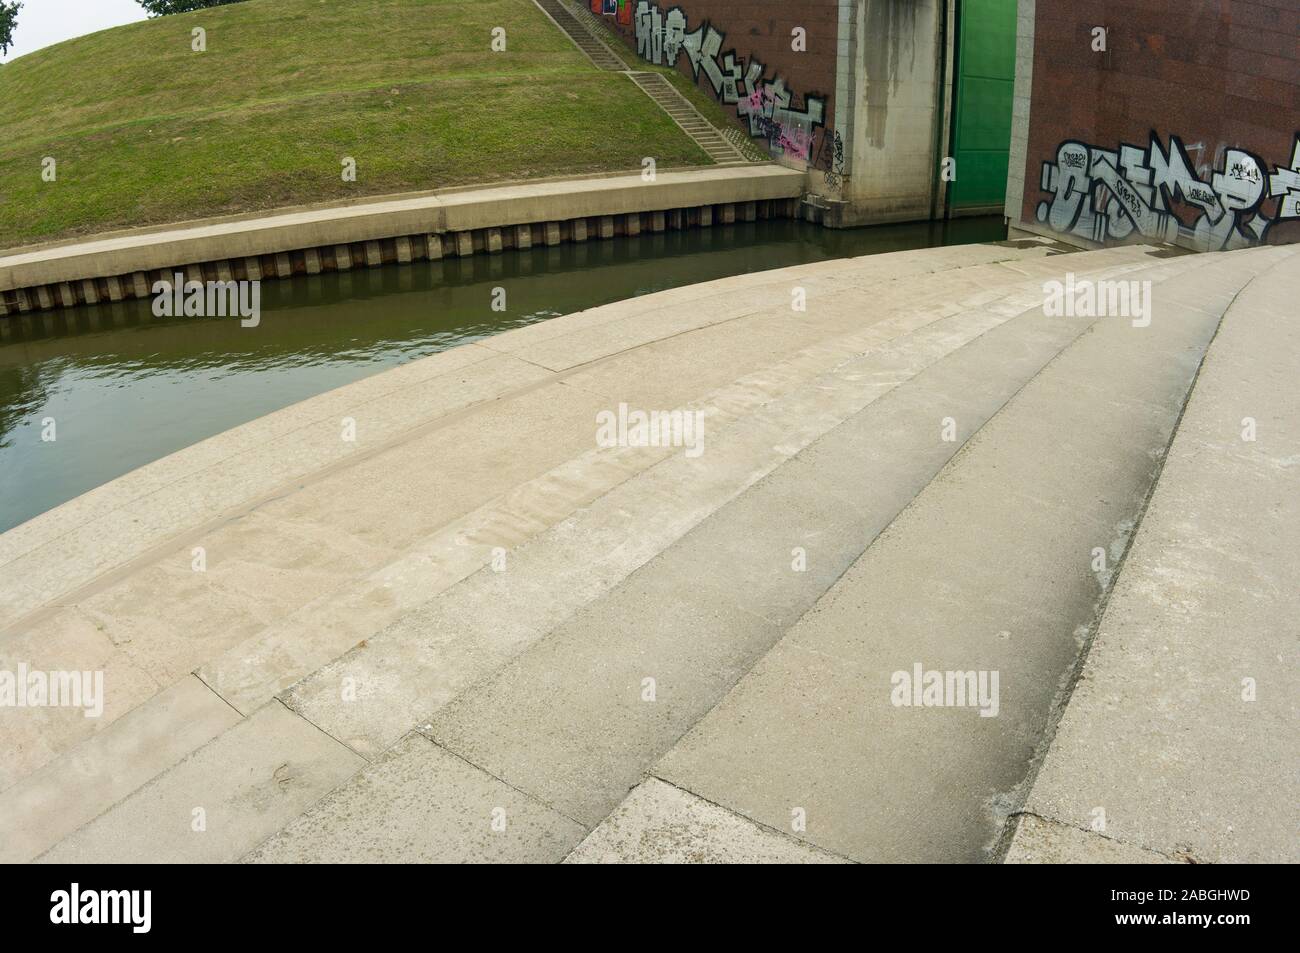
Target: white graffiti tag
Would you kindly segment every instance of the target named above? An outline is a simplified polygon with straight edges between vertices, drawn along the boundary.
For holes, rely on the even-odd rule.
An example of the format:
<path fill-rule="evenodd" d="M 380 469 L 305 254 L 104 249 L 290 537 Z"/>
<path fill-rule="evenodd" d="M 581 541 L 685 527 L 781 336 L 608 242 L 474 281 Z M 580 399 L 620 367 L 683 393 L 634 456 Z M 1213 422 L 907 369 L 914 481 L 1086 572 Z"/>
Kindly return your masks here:
<path fill-rule="evenodd" d="M 1270 177 L 1270 195 L 1280 198 L 1278 213 L 1278 219 L 1300 219 L 1300 135 L 1298 135 L 1295 142 L 1290 168 L 1278 167 Z"/>
<path fill-rule="evenodd" d="M 811 161 L 815 133 L 826 122 L 826 99 L 815 95 L 804 95 L 804 109 L 793 108 L 794 97 L 782 78 L 764 79 L 765 67 L 759 61 L 739 59 L 734 51 L 721 54 L 724 35 L 707 22 L 689 33 L 687 18 L 681 9 L 674 7 L 665 13 L 649 0 L 639 0 L 634 19 L 638 55 L 658 66 L 676 66 L 680 55 L 685 55 L 697 80 L 702 72 L 720 101 L 735 108 L 738 115 L 746 119 L 751 137 L 767 140 L 770 153 L 807 163 Z"/>
<path fill-rule="evenodd" d="M 1154 133 L 1146 149 L 1124 144 L 1115 152 L 1073 140 L 1060 144 L 1055 162 L 1043 163 L 1041 186 L 1054 197 L 1038 204 L 1037 218 L 1056 232 L 1072 234 L 1100 243 L 1125 239 L 1135 234 L 1143 238 L 1204 251 L 1246 247 L 1261 242 L 1272 222 L 1258 210 L 1266 197 L 1282 197 L 1275 219 L 1295 217 L 1300 207 L 1300 138 L 1293 163 L 1297 171 L 1280 169 L 1269 177 L 1257 156 L 1240 149 L 1228 149 L 1207 184 L 1198 172 L 1180 138 L 1171 135 L 1167 151 Z M 1173 211 L 1177 205 L 1196 209 L 1190 225 Z M 1200 154 L 1204 147 L 1198 144 L 1190 148 Z"/>

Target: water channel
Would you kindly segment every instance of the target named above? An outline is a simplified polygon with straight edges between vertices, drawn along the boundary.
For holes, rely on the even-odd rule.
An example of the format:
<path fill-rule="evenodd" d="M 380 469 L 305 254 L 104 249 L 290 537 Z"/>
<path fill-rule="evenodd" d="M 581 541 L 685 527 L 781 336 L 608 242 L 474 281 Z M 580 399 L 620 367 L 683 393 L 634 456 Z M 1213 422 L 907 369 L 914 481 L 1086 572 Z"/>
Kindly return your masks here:
<path fill-rule="evenodd" d="M 1006 237 L 1001 218 L 984 218 L 833 231 L 797 221 L 766 221 L 479 256 L 269 282 L 262 286 L 261 323 L 255 328 L 242 328 L 238 318 L 155 318 L 147 300 L 0 318 L 0 533 L 148 462 L 260 416 L 389 367 L 513 328 L 622 299 L 723 277 L 811 262 L 938 245 L 993 241 Z M 506 311 L 492 310 L 493 288 L 506 288 Z"/>

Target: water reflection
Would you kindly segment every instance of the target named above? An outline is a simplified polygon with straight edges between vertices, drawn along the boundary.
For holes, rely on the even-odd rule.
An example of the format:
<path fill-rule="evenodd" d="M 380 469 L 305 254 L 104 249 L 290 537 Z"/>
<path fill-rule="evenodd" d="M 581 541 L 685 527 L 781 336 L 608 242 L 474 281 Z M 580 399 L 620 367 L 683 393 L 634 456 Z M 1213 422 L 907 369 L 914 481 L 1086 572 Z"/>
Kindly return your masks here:
<path fill-rule="evenodd" d="M 1002 239 L 1001 219 L 973 219 L 837 231 L 789 221 L 758 222 L 589 243 L 266 282 L 262 290 L 262 321 L 257 328 L 241 328 L 238 319 L 155 318 L 146 300 L 0 318 L 0 532 L 145 463 L 256 417 L 388 367 L 539 320 L 677 286 L 812 261 L 937 245 Z M 506 289 L 507 310 L 500 314 L 491 308 L 494 287 Z M 42 440 L 52 418 L 56 440 Z"/>

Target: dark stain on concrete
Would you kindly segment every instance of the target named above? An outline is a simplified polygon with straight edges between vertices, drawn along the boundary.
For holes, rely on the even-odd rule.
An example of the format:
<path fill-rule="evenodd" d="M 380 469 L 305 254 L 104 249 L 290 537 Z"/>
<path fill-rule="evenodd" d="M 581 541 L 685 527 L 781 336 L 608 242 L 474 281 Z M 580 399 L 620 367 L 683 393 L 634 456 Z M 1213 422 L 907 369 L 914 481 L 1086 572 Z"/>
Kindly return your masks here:
<path fill-rule="evenodd" d="M 865 97 L 868 145 L 883 147 L 890 96 L 898 91 L 900 70 L 905 59 L 909 68 L 914 64 L 916 53 L 916 27 L 918 0 L 867 0 L 865 26 L 860 47 L 863 52 L 866 81 Z"/>

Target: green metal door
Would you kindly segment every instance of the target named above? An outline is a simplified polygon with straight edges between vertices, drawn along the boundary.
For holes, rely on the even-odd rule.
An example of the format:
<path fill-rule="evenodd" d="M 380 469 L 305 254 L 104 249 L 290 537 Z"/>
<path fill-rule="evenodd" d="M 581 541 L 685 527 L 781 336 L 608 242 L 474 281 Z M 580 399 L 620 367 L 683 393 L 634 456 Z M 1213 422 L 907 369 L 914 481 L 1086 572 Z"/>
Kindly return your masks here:
<path fill-rule="evenodd" d="M 1017 0 L 958 0 L 952 150 L 956 177 L 950 182 L 948 196 L 950 213 L 999 208 L 1004 205 L 1008 168 L 1016 51 Z"/>

